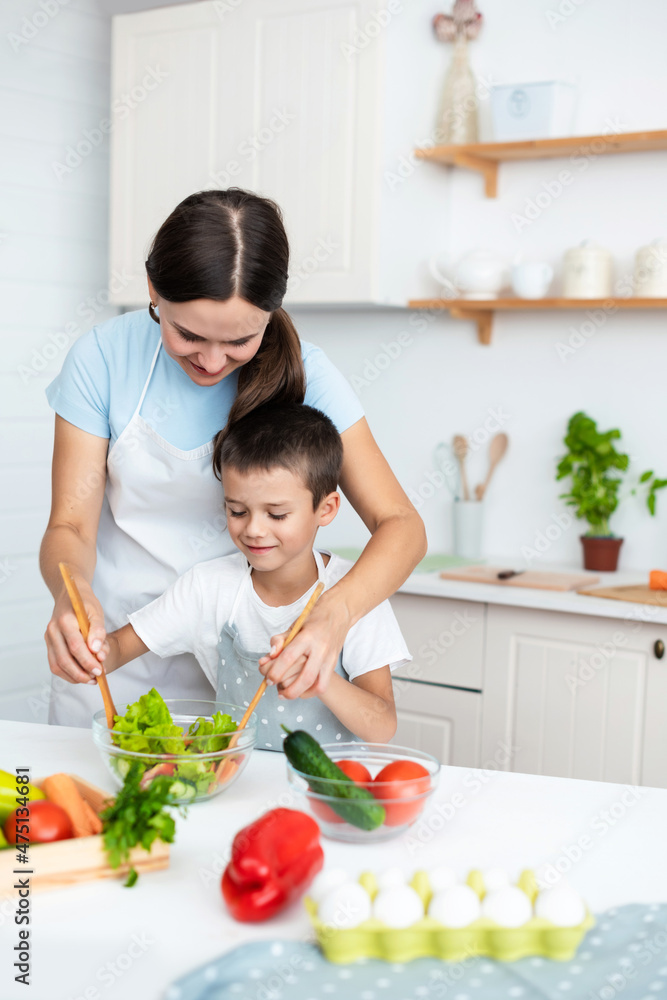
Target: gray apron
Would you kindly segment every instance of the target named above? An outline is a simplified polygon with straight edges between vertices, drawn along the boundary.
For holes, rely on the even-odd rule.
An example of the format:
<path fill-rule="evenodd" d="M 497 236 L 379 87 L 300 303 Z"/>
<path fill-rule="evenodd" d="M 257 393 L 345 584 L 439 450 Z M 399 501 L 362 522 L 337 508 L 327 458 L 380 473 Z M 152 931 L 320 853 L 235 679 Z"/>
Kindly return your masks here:
<path fill-rule="evenodd" d="M 277 687 L 272 685 L 265 692 L 256 710 L 257 724 L 256 748 L 280 751 L 283 740 L 287 735 L 281 727 L 282 723 L 290 730 L 303 729 L 310 733 L 319 743 L 357 741 L 356 737 L 316 698 L 287 700 L 278 698 Z M 217 700 L 247 707 L 255 694 L 263 678 L 257 662 L 268 650 L 249 651 L 242 645 L 234 621 L 239 602 L 247 587 L 252 586 L 250 564 L 239 586 L 229 618 L 223 627 L 218 646 Z M 314 550 L 320 580 L 323 580 L 324 565 L 320 553 Z M 348 681 L 348 675 L 343 667 L 341 653 L 335 671 Z"/>

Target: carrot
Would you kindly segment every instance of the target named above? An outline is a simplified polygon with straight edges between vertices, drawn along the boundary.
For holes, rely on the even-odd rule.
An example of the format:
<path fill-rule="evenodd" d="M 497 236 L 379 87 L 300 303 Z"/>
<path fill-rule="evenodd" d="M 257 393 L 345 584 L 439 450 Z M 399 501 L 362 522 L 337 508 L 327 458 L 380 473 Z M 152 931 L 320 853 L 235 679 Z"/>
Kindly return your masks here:
<path fill-rule="evenodd" d="M 91 831 L 91 835 L 101 834 L 103 826 L 100 818 L 89 803 L 84 799 L 82 799 L 89 826 Z"/>
<path fill-rule="evenodd" d="M 92 835 L 100 832 L 101 824 L 91 808 L 81 795 L 73 781 L 67 774 L 59 773 L 46 778 L 42 782 L 42 788 L 48 799 L 63 808 L 71 820 L 75 837 L 83 837 Z M 96 823 L 91 817 L 92 812 Z"/>
<path fill-rule="evenodd" d="M 652 570 L 650 573 L 649 586 L 651 590 L 667 590 L 667 572 L 658 570 Z"/>

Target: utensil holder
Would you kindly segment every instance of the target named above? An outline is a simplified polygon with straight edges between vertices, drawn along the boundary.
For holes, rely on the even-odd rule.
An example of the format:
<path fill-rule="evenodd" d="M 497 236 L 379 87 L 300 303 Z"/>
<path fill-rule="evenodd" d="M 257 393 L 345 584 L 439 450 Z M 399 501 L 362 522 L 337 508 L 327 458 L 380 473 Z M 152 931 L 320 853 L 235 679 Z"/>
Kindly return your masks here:
<path fill-rule="evenodd" d="M 476 500 L 456 500 L 453 504 L 453 524 L 454 554 L 466 558 L 476 559 L 480 557 L 482 548 L 483 513 L 484 503 Z"/>

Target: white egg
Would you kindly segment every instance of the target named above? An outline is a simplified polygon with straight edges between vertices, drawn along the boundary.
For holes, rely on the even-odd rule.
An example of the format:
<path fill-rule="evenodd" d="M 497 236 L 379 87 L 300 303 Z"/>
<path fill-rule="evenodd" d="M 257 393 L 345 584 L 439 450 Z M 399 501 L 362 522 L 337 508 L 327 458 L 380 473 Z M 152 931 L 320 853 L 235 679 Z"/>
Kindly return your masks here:
<path fill-rule="evenodd" d="M 458 885 L 445 890 L 433 896 L 429 908 L 429 915 L 446 926 L 454 928 L 467 926 L 475 920 L 479 918 L 481 909 L 479 897 L 469 885 Z"/>
<path fill-rule="evenodd" d="M 371 899 L 367 892 L 359 883 L 350 881 L 330 889 L 321 900 L 318 910 L 318 916 L 321 922 L 329 926 L 341 929 L 347 929 L 355 927 L 371 917 Z"/>
<path fill-rule="evenodd" d="M 507 871 L 501 868 L 487 868 L 482 871 L 485 891 L 487 894 L 501 888 L 510 885 L 510 879 Z"/>
<path fill-rule="evenodd" d="M 559 885 L 540 892 L 536 898 L 535 907 L 536 916 L 545 919 L 558 926 L 567 927 L 576 926 L 584 920 L 586 913 L 585 905 L 582 899 L 573 889 L 566 885 Z"/>
<path fill-rule="evenodd" d="M 523 891 L 516 886 L 509 885 L 486 894 L 482 903 L 482 915 L 502 926 L 515 928 L 524 925 L 532 916 L 532 908 L 530 899 Z"/>
<path fill-rule="evenodd" d="M 423 918 L 424 910 L 422 899 L 412 887 L 405 885 L 382 889 L 375 898 L 373 905 L 373 916 L 392 928 L 405 928 L 410 926 Z"/>
<path fill-rule="evenodd" d="M 398 886 L 404 886 L 406 883 L 406 878 L 403 872 L 398 866 L 394 866 L 383 871 L 377 877 L 377 885 L 379 890 L 386 889 Z"/>
<path fill-rule="evenodd" d="M 350 876 L 348 872 L 341 868 L 332 868 L 320 872 L 315 878 L 308 892 L 308 894 L 315 902 L 319 904 L 327 892 L 331 889 L 337 886 L 350 881 Z"/>
<path fill-rule="evenodd" d="M 444 866 L 440 866 L 428 871 L 428 876 L 431 888 L 434 895 L 452 887 L 457 884 L 458 880 L 454 871 L 450 868 Z"/>

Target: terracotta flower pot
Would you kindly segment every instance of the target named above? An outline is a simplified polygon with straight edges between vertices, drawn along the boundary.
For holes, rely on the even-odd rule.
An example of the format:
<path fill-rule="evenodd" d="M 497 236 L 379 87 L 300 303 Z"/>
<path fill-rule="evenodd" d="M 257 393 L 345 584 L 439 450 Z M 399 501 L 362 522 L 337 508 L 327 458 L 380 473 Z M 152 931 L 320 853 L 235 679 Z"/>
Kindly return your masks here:
<path fill-rule="evenodd" d="M 624 539 L 606 536 L 580 536 L 584 552 L 584 569 L 604 572 L 613 572 L 617 570 L 620 548 Z"/>

